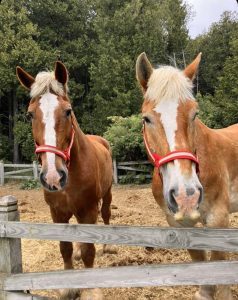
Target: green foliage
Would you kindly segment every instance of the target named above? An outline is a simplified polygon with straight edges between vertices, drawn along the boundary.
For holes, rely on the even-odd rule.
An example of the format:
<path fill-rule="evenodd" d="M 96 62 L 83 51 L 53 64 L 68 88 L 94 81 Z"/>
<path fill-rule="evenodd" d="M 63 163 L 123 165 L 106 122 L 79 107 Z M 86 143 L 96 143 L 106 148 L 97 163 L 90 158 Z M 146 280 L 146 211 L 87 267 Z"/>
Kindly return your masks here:
<path fill-rule="evenodd" d="M 222 75 L 225 62 L 232 54 L 232 41 L 234 37 L 238 35 L 238 29 L 237 14 L 233 14 L 226 11 L 221 17 L 220 21 L 212 24 L 208 32 L 199 36 L 194 40 L 192 40 L 188 43 L 186 51 L 188 55 L 187 59 L 190 61 L 194 58 L 194 56 L 200 52 L 202 52 L 202 58 L 199 71 L 199 90 L 202 95 L 209 94 L 215 95 L 215 90 L 219 83 L 218 78 Z"/>
<path fill-rule="evenodd" d="M 88 96 L 83 106 L 84 110 L 84 114 L 81 120 L 82 127 L 90 132 L 101 134 L 105 131 L 109 123 L 108 116 L 119 115 L 125 117 L 135 113 L 139 113 L 141 104 L 141 96 L 135 80 L 135 62 L 137 57 L 141 52 L 146 51 L 150 58 L 155 64 L 159 63 L 164 64 L 169 62 L 169 57 L 176 51 L 181 51 L 186 45 L 188 37 L 186 27 L 187 13 L 186 6 L 179 0 L 162 0 L 158 1 L 150 0 L 109 0 L 105 1 L 97 0 L 95 3 L 96 14 L 93 23 L 95 32 L 97 36 L 97 40 L 94 46 L 95 55 L 90 66 L 90 78 L 91 88 Z"/>
<path fill-rule="evenodd" d="M 202 120 L 209 126 L 219 128 L 237 122 L 238 96 L 237 88 L 238 68 L 237 56 L 238 43 L 237 39 L 238 28 L 237 15 L 225 13 L 219 22 L 213 24 L 207 33 L 201 35 L 194 40 L 188 41 L 187 22 L 190 16 L 189 7 L 181 0 L 61 0 L 57 1 L 47 0 L 2 0 L 0 6 L 0 74 L 1 78 L 0 95 L 1 99 L 0 104 L 1 117 L 0 122 L 0 159 L 10 160 L 20 148 L 20 160 L 32 160 L 34 147 L 32 139 L 30 126 L 22 116 L 22 112 L 26 112 L 29 99 L 28 93 L 22 89 L 16 79 L 15 68 L 20 65 L 33 75 L 42 70 L 52 69 L 56 60 L 62 60 L 68 68 L 70 76 L 69 88 L 74 110 L 83 130 L 90 133 L 102 134 L 107 130 L 105 135 L 113 143 L 114 156 L 122 160 L 138 160 L 146 157 L 142 144 L 140 117 L 134 114 L 139 114 L 142 98 L 135 79 L 135 62 L 139 53 L 145 51 L 154 65 L 159 64 L 172 64 L 172 57 L 176 56 L 178 67 L 183 62 L 181 51 L 185 49 L 187 63 L 199 52 L 203 52 L 201 67 L 199 73 L 199 90 L 202 95 L 198 95 Z M 113 118 L 109 116 L 122 116 Z"/>
<path fill-rule="evenodd" d="M 11 159 L 10 154 L 11 154 L 9 141 L 7 136 L 3 135 L 0 134 L 0 160 L 9 161 Z"/>
<path fill-rule="evenodd" d="M 20 146 L 21 151 L 24 161 L 30 161 L 30 162 L 35 158 L 34 149 L 34 143 L 32 133 L 31 124 L 29 123 L 27 123 L 21 120 L 18 120 L 15 125 L 14 130 L 15 137 Z"/>
<path fill-rule="evenodd" d="M 202 118 L 209 127 L 216 128 L 220 128 L 225 127 L 238 122 L 238 56 L 238 35 L 232 35 L 229 45 L 230 49 L 230 54 L 223 63 L 223 68 L 217 80 L 214 96 L 210 95 L 200 96 L 198 98 L 202 113 Z M 237 27 L 238 21 L 235 26 Z"/>
<path fill-rule="evenodd" d="M 20 189 L 24 190 L 28 190 L 37 189 L 41 187 L 41 186 L 38 180 L 32 179 L 28 179 L 30 180 L 26 180 L 20 185 Z"/>
<path fill-rule="evenodd" d="M 104 135 L 105 138 L 109 141 L 112 148 L 113 157 L 120 161 L 133 161 L 147 159 L 144 147 L 143 140 L 141 132 L 142 127 L 141 116 L 139 115 L 133 115 L 129 117 L 117 117 L 119 116 L 110 117 L 110 120 L 112 123 L 108 128 Z"/>

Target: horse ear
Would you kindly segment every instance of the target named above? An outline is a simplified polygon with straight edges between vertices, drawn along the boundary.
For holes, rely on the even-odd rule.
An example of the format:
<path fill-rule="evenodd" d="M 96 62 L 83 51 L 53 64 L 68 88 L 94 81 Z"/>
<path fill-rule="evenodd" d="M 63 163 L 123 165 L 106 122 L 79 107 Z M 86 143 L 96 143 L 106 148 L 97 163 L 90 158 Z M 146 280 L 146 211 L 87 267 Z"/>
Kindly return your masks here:
<path fill-rule="evenodd" d="M 56 61 L 55 68 L 55 76 L 56 80 L 62 84 L 64 87 L 65 85 L 66 83 L 67 85 L 68 77 L 68 72 L 65 66 L 62 62 L 58 61 Z"/>
<path fill-rule="evenodd" d="M 153 68 L 150 62 L 147 57 L 145 51 L 138 56 L 136 63 L 136 77 L 138 81 L 142 88 L 143 92 L 145 92 L 147 88 L 147 84 L 150 77 L 153 71 Z"/>
<path fill-rule="evenodd" d="M 31 87 L 35 80 L 34 77 L 33 77 L 28 73 L 21 68 L 22 67 L 17 66 L 16 69 L 16 74 L 19 81 L 23 87 L 29 90 L 30 90 Z"/>
<path fill-rule="evenodd" d="M 192 80 L 194 79 L 197 73 L 201 59 L 202 52 L 200 52 L 191 64 L 186 67 L 184 71 L 185 76 Z"/>

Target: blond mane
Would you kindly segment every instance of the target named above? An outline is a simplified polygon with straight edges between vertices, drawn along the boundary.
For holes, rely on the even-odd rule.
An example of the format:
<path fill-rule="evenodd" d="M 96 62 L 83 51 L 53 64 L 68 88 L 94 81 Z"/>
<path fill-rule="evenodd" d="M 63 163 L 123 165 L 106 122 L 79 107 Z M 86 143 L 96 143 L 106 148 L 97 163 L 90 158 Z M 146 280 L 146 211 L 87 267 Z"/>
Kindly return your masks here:
<path fill-rule="evenodd" d="M 149 79 L 148 84 L 148 88 L 145 95 L 145 99 L 155 102 L 157 104 L 163 101 L 185 101 L 190 99 L 194 100 L 194 98 L 192 90 L 193 86 L 192 81 L 187 78 L 182 71 L 173 67 L 169 66 L 164 66 L 154 70 Z"/>
<path fill-rule="evenodd" d="M 57 95 L 63 96 L 65 93 L 65 89 L 63 85 L 55 79 L 55 75 L 54 72 L 48 72 L 45 71 L 38 73 L 35 79 L 35 81 L 32 85 L 30 93 L 31 97 L 34 98 L 36 97 L 44 94 L 51 91 Z M 67 87 L 66 85 L 66 89 L 67 91 Z"/>

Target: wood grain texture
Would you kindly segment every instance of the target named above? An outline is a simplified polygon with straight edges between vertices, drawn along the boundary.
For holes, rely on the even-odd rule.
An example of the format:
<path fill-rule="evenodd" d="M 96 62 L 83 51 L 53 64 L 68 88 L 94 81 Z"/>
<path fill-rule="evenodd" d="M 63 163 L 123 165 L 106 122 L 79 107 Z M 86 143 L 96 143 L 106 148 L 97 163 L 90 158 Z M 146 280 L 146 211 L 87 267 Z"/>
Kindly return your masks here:
<path fill-rule="evenodd" d="M 21 244 L 21 240 L 17 238 L 15 239 L 10 239 L 6 237 L 4 233 L 0 236 L 0 273 L 18 273 L 22 272 Z M 19 214 L 17 210 L 17 199 L 12 196 L 6 196 L 1 198 L 0 199 L 0 226 L 3 231 L 4 232 L 4 228 L 1 227 L 1 222 L 9 223 L 9 221 L 19 221 Z"/>
<path fill-rule="evenodd" d="M 130 165 L 137 165 L 148 164 L 152 164 L 148 161 L 131 161 L 129 162 L 117 162 L 118 166 L 122 166 L 125 165 L 123 166 Z"/>
<path fill-rule="evenodd" d="M 17 222 L 6 222 L 2 221 L 0 224 L 0 236 L 10 238 L 44 239 L 45 240 L 72 241 L 76 241 L 103 244 L 112 244 L 136 246 L 144 246 L 161 248 L 192 249 L 216 250 L 223 251 L 238 251 L 238 229 L 219 229 L 197 228 L 164 228 L 154 227 L 132 226 L 115 226 L 93 225 L 63 224 L 49 224 Z"/>
<path fill-rule="evenodd" d="M 26 169 L 18 170 L 5 172 L 4 175 L 21 174 L 22 173 L 28 172 L 32 172 L 33 170 L 33 168 L 28 168 Z"/>
<path fill-rule="evenodd" d="M 138 168 L 126 166 L 118 166 L 117 169 L 119 170 L 123 170 L 134 171 L 146 173 L 150 173 L 150 171 L 148 170 Z"/>
<path fill-rule="evenodd" d="M 134 287 L 157 286 L 195 285 L 238 284 L 238 261 L 224 261 L 222 262 L 188 263 L 164 265 L 134 266 L 86 269 L 80 270 L 59 271 L 40 273 L 28 273 L 11 275 L 6 278 L 3 283 L 3 290 L 20 290 L 31 289 L 29 290 L 44 289 L 73 288 L 97 288 L 120 287 Z"/>
<path fill-rule="evenodd" d="M 1 292 L 0 290 L 0 299 L 3 300 L 50 300 L 50 298 L 38 296 L 36 295 L 27 294 L 22 292 Z"/>

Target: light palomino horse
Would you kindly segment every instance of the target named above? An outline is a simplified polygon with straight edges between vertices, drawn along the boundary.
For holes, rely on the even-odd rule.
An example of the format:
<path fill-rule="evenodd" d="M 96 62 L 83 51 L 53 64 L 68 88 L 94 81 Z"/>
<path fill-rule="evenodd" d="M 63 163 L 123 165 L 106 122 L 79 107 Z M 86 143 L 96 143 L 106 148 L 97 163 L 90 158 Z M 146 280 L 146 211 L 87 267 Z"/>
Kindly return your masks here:
<path fill-rule="evenodd" d="M 36 152 L 39 157 L 42 167 L 40 175 L 40 180 L 44 188 L 44 194 L 45 200 L 50 207 L 50 210 L 53 221 L 57 223 L 68 223 L 73 214 L 79 223 L 88 224 L 94 224 L 97 222 L 99 202 L 102 198 L 102 204 L 101 211 L 103 220 L 105 224 L 109 224 L 110 214 L 110 206 L 112 198 L 111 192 L 112 180 L 112 160 L 108 142 L 99 136 L 95 136 L 85 135 L 80 129 L 72 109 L 67 93 L 67 89 L 68 73 L 64 65 L 60 62 L 56 62 L 55 68 L 55 72 L 41 72 L 34 78 L 20 67 L 17 67 L 17 76 L 21 84 L 29 90 L 32 98 L 29 104 L 28 111 L 32 120 L 32 125 L 33 135 L 36 146 Z M 77 256 L 79 256 L 79 251 L 85 267 L 92 268 L 95 256 L 95 248 L 93 244 L 87 243 L 78 243 L 76 249 Z M 60 249 L 63 259 L 65 269 L 73 269 L 73 264 L 72 259 L 73 247 L 71 242 L 60 242 Z M 80 299 L 101 299 L 100 292 L 95 293 L 95 290 L 84 290 Z M 61 298 L 66 299 L 76 299 L 76 290 L 64 290 L 61 294 Z"/>
<path fill-rule="evenodd" d="M 207 127 L 196 117 L 198 110 L 198 105 L 195 100 L 192 91 L 192 81 L 196 74 L 201 57 L 200 53 L 193 62 L 182 71 L 170 66 L 166 66 L 154 69 L 144 52 L 137 58 L 136 69 L 136 75 L 143 91 L 144 99 L 142 108 L 143 118 L 143 134 L 148 156 L 155 166 L 152 185 L 153 194 L 155 199 L 165 213 L 169 225 L 176 227 L 181 226 L 185 227 L 192 226 L 199 222 L 208 227 L 228 227 L 230 213 L 238 210 L 238 125 L 234 125 L 224 129 L 214 130 Z M 233 298 L 228 286 L 217 289 L 213 286 L 201 286 L 193 299 L 200 300 L 214 299 L 216 292 L 218 299 L 229 300 Z M 206 260 L 206 252 L 199 250 L 188 250 L 194 262 Z M 226 255 L 222 252 L 211 251 L 211 260 L 224 260 Z"/>

